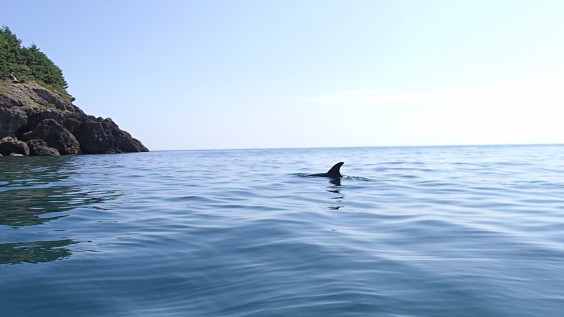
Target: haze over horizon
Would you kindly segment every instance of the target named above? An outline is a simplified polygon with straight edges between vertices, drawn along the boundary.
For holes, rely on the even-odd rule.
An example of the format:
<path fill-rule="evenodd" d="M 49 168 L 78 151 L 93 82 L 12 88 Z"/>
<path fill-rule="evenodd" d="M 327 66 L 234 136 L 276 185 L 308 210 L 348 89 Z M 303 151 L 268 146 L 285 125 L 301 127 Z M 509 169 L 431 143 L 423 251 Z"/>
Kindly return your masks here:
<path fill-rule="evenodd" d="M 317 147 L 394 146 L 497 144 L 562 144 L 564 138 L 564 1 L 525 1 L 262 1 L 122 1 L 113 2 L 85 1 L 36 1 L 6 1 L 0 14 L 0 25 L 6 25 L 28 46 L 34 43 L 62 69 L 77 106 L 96 116 L 109 117 L 152 150 Z"/>

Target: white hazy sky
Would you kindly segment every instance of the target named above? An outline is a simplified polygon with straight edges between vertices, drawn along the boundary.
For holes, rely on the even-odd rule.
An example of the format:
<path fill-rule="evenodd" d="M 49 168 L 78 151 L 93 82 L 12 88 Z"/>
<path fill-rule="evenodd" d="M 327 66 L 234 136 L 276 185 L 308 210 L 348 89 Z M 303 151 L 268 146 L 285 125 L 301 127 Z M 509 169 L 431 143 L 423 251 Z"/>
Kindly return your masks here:
<path fill-rule="evenodd" d="M 34 43 L 62 69 L 78 106 L 90 114 L 111 118 L 152 150 L 183 149 L 483 144 L 564 143 L 564 1 L 474 0 L 412 1 L 310 0 L 194 1 L 151 0 L 112 1 L 29 0 L 25 1 L 3 1 L 0 10 L 0 24 L 7 26 L 27 45 Z"/>

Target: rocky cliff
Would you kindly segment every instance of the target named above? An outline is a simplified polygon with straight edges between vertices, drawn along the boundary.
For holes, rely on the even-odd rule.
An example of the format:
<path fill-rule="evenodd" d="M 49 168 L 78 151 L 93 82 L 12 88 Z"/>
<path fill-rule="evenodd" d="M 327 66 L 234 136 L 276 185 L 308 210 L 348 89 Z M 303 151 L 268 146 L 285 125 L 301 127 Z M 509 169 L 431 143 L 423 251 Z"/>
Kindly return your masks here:
<path fill-rule="evenodd" d="M 110 119 L 97 118 L 86 114 L 79 108 L 72 103 L 73 98 L 59 94 L 33 82 L 21 83 L 11 80 L 0 80 L 0 155 L 54 155 L 77 154 L 100 154 L 130 152 L 144 152 L 149 151 L 141 142 L 122 130 Z"/>

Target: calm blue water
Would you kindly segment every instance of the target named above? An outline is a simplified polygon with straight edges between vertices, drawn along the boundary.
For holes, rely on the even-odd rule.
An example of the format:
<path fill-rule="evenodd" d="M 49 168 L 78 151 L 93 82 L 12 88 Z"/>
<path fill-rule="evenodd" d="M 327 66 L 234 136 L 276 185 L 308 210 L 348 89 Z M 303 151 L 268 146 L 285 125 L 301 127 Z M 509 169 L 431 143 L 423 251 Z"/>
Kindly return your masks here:
<path fill-rule="evenodd" d="M 564 146 L 492 146 L 484 147 L 425 147 L 203 151 L 174 151 L 113 155 L 0 158 L 0 316 L 562 316 L 564 312 Z M 341 184 L 322 178 L 306 178 L 303 174 L 324 172 L 338 161 L 344 161 Z"/>

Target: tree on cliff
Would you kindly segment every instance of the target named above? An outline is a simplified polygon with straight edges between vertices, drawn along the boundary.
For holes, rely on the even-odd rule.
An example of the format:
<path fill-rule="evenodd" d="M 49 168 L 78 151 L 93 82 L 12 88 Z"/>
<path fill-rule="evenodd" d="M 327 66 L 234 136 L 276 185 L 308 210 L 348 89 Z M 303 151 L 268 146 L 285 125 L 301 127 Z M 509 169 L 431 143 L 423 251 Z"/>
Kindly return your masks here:
<path fill-rule="evenodd" d="M 22 47 L 21 42 L 16 36 L 8 27 L 5 26 L 0 29 L 0 77 L 5 78 L 14 75 L 21 81 L 34 80 L 40 83 L 65 92 L 68 85 L 64 78 L 61 69 L 57 66 L 34 44 L 29 47 Z"/>

